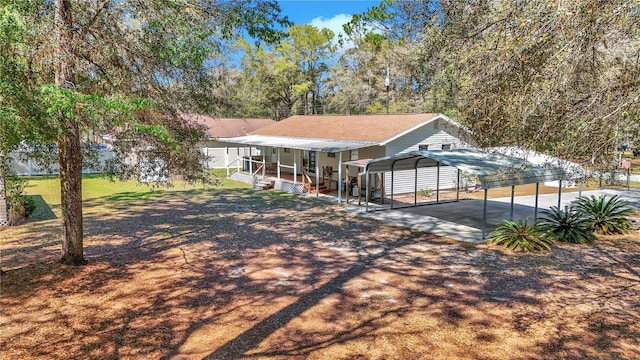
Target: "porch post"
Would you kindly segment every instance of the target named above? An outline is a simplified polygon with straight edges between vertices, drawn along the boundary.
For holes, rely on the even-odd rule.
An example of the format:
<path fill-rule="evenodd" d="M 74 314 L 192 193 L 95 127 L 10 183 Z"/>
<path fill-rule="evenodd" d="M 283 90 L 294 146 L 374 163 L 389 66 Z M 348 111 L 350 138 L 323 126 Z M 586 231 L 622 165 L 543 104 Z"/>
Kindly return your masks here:
<path fill-rule="evenodd" d="M 226 171 L 227 171 L 227 178 L 229 175 L 229 164 L 228 147 L 226 147 L 224 148 L 225 152 L 224 159 Z"/>
<path fill-rule="evenodd" d="M 225 166 L 226 170 L 227 178 L 229 178 L 230 172 L 229 165 L 231 164 L 228 161 L 228 153 L 229 152 L 225 151 Z M 225 150 L 228 150 L 228 148 L 225 148 Z"/>
<path fill-rule="evenodd" d="M 262 175 L 263 181 L 266 175 L 266 148 L 264 145 L 262 148 L 262 158 L 263 156 L 262 165 Z"/>
<path fill-rule="evenodd" d="M 277 178 L 280 179 L 281 177 L 281 168 L 280 170 L 281 161 L 280 156 L 281 158 L 280 151 L 280 147 L 278 147 L 277 150 Z"/>
<path fill-rule="evenodd" d="M 316 164 L 315 168 L 316 178 L 316 186 L 315 184 L 316 190 L 316 198 L 320 197 L 319 196 L 319 159 L 319 155 L 320 154 L 316 153 Z"/>
<path fill-rule="evenodd" d="M 236 149 L 237 151 L 236 160 L 237 168 L 237 172 L 240 172 L 240 168 L 243 161 L 244 161 L 244 156 L 245 156 L 244 151 L 243 149 L 243 153 L 242 157 L 240 156 L 239 145 Z"/>
<path fill-rule="evenodd" d="M 337 186 L 338 190 L 338 203 L 341 203 L 342 182 L 342 153 L 340 150 L 339 154 L 339 158 L 338 175 L 338 182 Z"/>
<path fill-rule="evenodd" d="M 293 183 L 294 187 L 296 186 L 297 178 L 297 154 L 298 150 L 294 150 L 293 153 Z"/>

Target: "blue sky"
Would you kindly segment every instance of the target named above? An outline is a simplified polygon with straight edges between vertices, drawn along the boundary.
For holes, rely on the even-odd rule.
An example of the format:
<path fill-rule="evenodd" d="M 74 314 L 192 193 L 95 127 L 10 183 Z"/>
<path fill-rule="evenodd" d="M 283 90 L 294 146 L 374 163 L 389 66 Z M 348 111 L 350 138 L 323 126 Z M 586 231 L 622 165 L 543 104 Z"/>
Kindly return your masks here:
<path fill-rule="evenodd" d="M 282 0 L 278 0 L 282 15 L 287 15 L 292 22 L 300 25 L 307 24 L 311 24 L 319 28 L 330 28 L 337 35 L 342 32 L 342 25 L 350 20 L 353 14 L 361 13 L 373 6 L 379 5 L 380 0 Z"/>

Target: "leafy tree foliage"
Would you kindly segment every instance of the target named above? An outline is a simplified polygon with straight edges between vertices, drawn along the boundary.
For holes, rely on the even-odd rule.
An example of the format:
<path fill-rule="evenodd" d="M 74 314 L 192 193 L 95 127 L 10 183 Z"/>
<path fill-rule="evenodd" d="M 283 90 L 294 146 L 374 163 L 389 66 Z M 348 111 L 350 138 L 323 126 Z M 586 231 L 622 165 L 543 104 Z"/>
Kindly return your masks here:
<path fill-rule="evenodd" d="M 157 168 L 182 175 L 189 180 L 202 179 L 201 156 L 195 145 L 203 135 L 203 129 L 176 116 L 182 111 L 209 110 L 216 106 L 215 92 L 208 91 L 220 78 L 214 69 L 220 58 L 219 54 L 228 41 L 244 31 L 258 40 L 276 41 L 282 33 L 272 27 L 276 23 L 287 25 L 288 19 L 280 17 L 277 2 L 270 0 L 256 0 L 248 2 L 192 0 L 178 2 L 162 0 L 139 1 L 133 0 L 115 1 L 34 0 L 32 10 L 24 18 L 32 36 L 26 44 L 27 52 L 18 55 L 19 62 L 26 65 L 26 79 L 20 83 L 37 92 L 45 109 L 48 128 L 38 125 L 42 135 L 38 142 L 44 144 L 57 143 L 62 191 L 63 263 L 83 264 L 81 175 L 82 161 L 88 157 L 82 151 L 89 148 L 93 135 L 110 135 L 115 141 L 117 160 L 108 164 L 108 169 L 114 176 L 125 177 L 138 176 L 140 162 L 161 165 L 141 167 L 151 172 Z M 16 141 L 25 137 L 16 134 Z"/>
<path fill-rule="evenodd" d="M 7 192 L 7 188 L 12 188 L 6 178 L 10 176 L 9 161 L 9 154 L 17 148 L 21 143 L 42 144 L 48 141 L 47 137 L 42 135 L 52 130 L 39 104 L 38 93 L 33 88 L 29 74 L 33 67 L 32 63 L 33 51 L 29 46 L 36 38 L 32 35 L 38 30 L 30 28 L 28 21 L 31 13 L 37 8 L 35 3 L 30 1 L 15 2 L 9 1 L 0 1 L 0 224 L 8 224 L 10 212 L 9 205 L 20 201 L 18 192 Z"/>
<path fill-rule="evenodd" d="M 271 47 L 253 46 L 245 41 L 241 41 L 240 47 L 245 52 L 241 62 L 242 74 L 234 85 L 234 99 L 230 113 L 245 116 L 270 116 L 276 119 L 281 119 L 289 116 L 293 113 L 315 114 L 322 113 L 326 82 L 325 79 L 329 70 L 328 63 L 335 48 L 332 42 L 334 35 L 330 29 L 318 29 L 311 25 L 294 25 L 288 31 L 286 37 Z M 268 112 L 260 111 L 268 108 Z"/>
<path fill-rule="evenodd" d="M 606 168 L 613 159 L 612 155 L 625 129 L 638 123 L 640 106 L 640 15 L 637 2 L 632 0 L 600 1 L 596 0 L 551 2 L 532 2 L 491 0 L 469 3 L 457 1 L 442 2 L 442 28 L 448 43 L 440 54 L 452 68 L 458 79 L 450 96 L 462 97 L 459 110 L 466 125 L 471 128 L 479 145 L 515 145 L 561 156 L 601 169 Z"/>
<path fill-rule="evenodd" d="M 473 141 L 481 146 L 515 145 L 570 159 L 597 170 L 610 168 L 615 161 L 615 148 L 627 137 L 637 137 L 640 121 L 640 14 L 638 2 L 634 0 L 532 1 L 485 0 L 469 2 L 460 0 L 427 1 L 382 0 L 380 5 L 354 17 L 345 27 L 348 35 L 371 40 L 370 45 L 387 44 L 390 51 L 378 54 L 391 64 L 391 101 L 405 102 L 412 111 L 439 111 L 455 117 L 472 130 Z M 366 48 L 363 41 L 345 55 L 351 61 L 344 61 L 334 73 L 336 77 L 345 74 L 351 82 L 343 81 L 339 90 L 346 98 L 360 87 L 366 89 L 371 78 L 383 79 L 383 60 L 377 59 L 378 64 L 368 61 L 364 66 L 375 75 L 355 77 L 346 65 L 356 63 L 354 54 L 361 54 Z M 366 100 L 369 107 L 382 102 L 378 94 Z"/>

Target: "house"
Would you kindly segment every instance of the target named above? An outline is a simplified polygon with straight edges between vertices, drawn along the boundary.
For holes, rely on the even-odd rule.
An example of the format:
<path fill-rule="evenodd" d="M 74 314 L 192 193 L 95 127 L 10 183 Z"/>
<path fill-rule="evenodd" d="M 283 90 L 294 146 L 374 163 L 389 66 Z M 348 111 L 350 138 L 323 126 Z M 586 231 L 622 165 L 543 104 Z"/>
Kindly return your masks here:
<path fill-rule="evenodd" d="M 293 116 L 251 132 L 247 135 L 223 139 L 223 141 L 262 148 L 263 176 L 270 171 L 274 176 L 276 189 L 293 192 L 305 192 L 304 185 L 309 183 L 317 189 L 321 183 L 330 190 L 338 189 L 353 194 L 364 188 L 362 184 L 358 187 L 363 160 L 378 158 L 415 150 L 425 150 L 467 148 L 467 144 L 461 137 L 463 132 L 460 125 L 443 114 L 429 113 L 425 114 L 347 115 L 329 115 Z M 437 170 L 440 176 L 437 180 L 434 168 L 421 169 L 417 172 L 412 170 L 376 174 L 371 180 L 373 192 L 380 196 L 391 191 L 398 193 L 413 193 L 416 186 L 422 189 L 453 188 L 457 186 L 457 170 L 445 166 Z M 242 175 L 237 175 L 237 179 L 243 179 Z M 248 183 L 256 178 L 248 178 Z"/>
<path fill-rule="evenodd" d="M 252 118 L 215 118 L 208 116 L 196 114 L 182 114 L 181 117 L 185 120 L 195 122 L 205 126 L 206 138 L 203 144 L 202 151 L 207 157 L 207 162 L 204 166 L 209 169 L 227 168 L 240 168 L 246 165 L 241 162 L 244 157 L 257 158 L 262 154 L 262 149 L 245 144 L 235 144 L 227 142 L 222 142 L 221 139 L 242 136 L 257 130 L 261 128 L 275 123 L 275 121 L 270 119 Z"/>

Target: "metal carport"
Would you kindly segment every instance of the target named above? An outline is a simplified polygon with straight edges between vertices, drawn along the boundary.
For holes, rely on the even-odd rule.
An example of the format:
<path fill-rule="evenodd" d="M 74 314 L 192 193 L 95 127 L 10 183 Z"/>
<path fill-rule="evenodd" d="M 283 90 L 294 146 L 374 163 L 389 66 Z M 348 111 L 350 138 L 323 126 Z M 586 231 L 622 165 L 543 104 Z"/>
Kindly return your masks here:
<path fill-rule="evenodd" d="M 536 187 L 535 216 L 537 216 L 539 189 L 539 183 L 549 181 L 559 181 L 558 198 L 558 206 L 560 208 L 562 188 L 562 181 L 574 179 L 564 168 L 550 164 L 533 163 L 525 158 L 511 157 L 494 151 L 490 152 L 473 149 L 455 149 L 448 150 L 414 151 L 370 160 L 364 165 L 365 183 L 365 197 L 366 211 L 369 211 L 368 205 L 369 199 L 369 174 L 379 172 L 391 172 L 392 180 L 394 171 L 403 170 L 415 170 L 426 167 L 438 167 L 442 165 L 452 166 L 458 170 L 458 179 L 460 171 L 477 176 L 480 182 L 480 188 L 484 190 L 483 220 L 482 237 L 486 238 L 487 193 L 489 189 L 494 188 L 511 186 L 511 214 L 513 218 L 514 186 L 535 183 Z M 393 185 L 391 195 L 391 208 L 393 208 Z M 436 193 L 441 189 L 437 188 Z M 439 179 L 435 180 L 439 183 Z"/>

